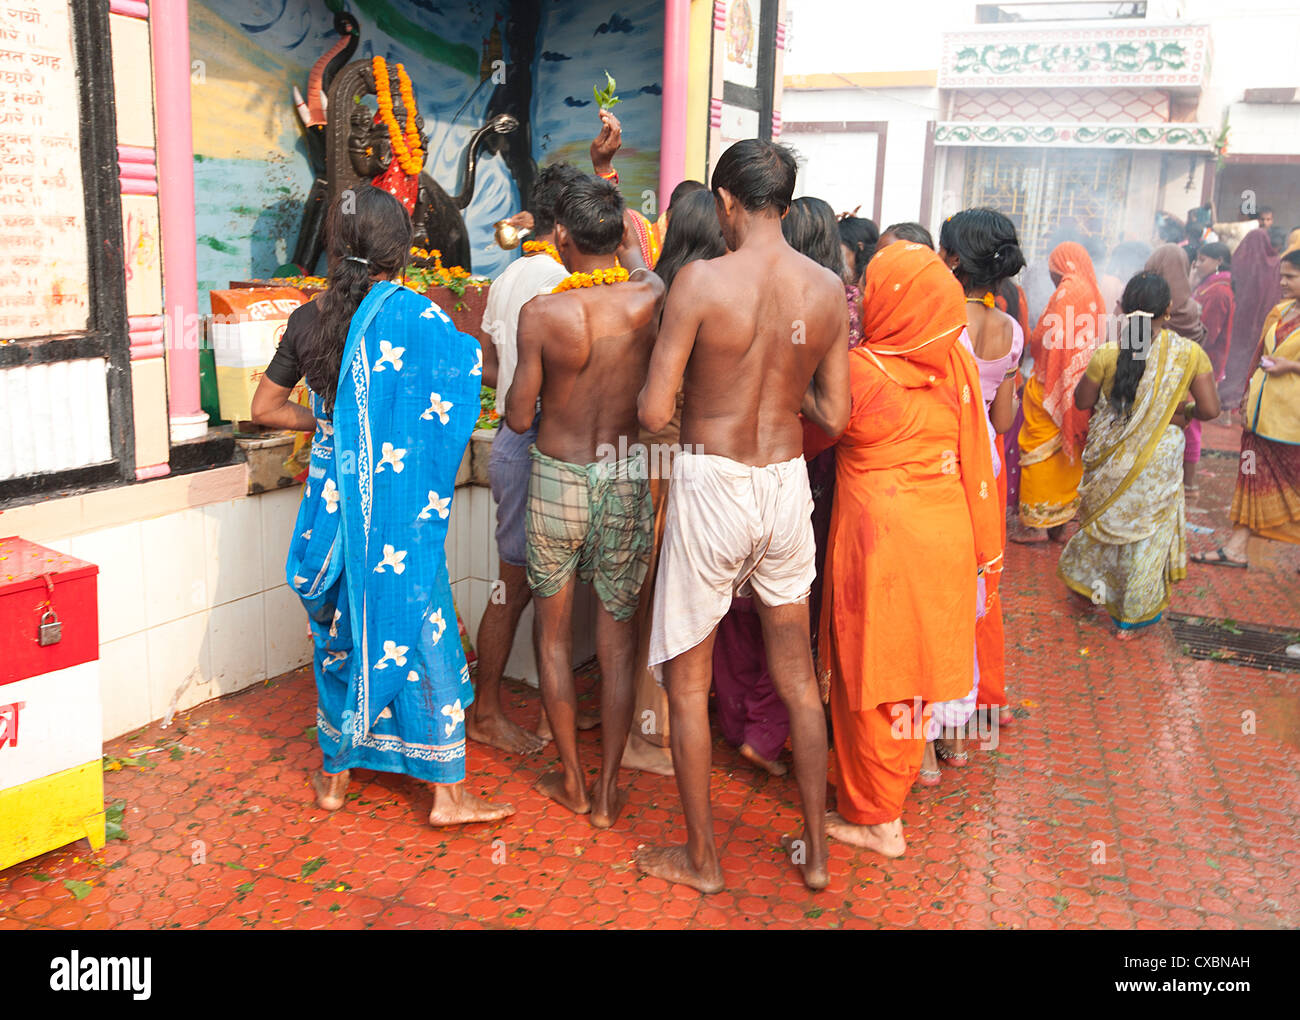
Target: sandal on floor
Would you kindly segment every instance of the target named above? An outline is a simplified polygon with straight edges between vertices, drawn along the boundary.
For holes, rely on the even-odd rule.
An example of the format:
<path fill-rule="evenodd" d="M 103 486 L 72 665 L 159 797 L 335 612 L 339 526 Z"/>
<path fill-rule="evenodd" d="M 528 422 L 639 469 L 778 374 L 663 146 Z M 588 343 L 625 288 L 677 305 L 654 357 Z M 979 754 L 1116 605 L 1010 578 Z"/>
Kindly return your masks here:
<path fill-rule="evenodd" d="M 969 752 L 964 750 L 959 752 L 950 751 L 941 741 L 936 740 L 934 745 L 936 755 L 939 760 L 953 767 L 965 767 L 969 765 Z"/>
<path fill-rule="evenodd" d="M 917 782 L 924 786 L 936 786 L 940 784 L 942 772 L 938 769 L 930 770 L 923 767 L 919 770 Z"/>
<path fill-rule="evenodd" d="M 1248 561 L 1236 560 L 1228 557 L 1224 548 L 1220 547 L 1212 554 L 1196 554 L 1191 557 L 1193 562 L 1210 565 L 1244 569 L 1248 567 Z"/>

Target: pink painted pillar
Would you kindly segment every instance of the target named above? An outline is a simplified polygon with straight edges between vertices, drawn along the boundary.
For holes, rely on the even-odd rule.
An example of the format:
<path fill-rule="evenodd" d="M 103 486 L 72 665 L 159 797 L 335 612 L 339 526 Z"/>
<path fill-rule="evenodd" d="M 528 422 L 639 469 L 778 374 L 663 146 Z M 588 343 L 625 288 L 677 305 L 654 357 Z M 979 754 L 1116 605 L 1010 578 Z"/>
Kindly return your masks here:
<path fill-rule="evenodd" d="M 163 278 L 166 331 L 169 415 L 171 440 L 177 442 L 202 436 L 207 431 L 207 418 L 200 406 L 195 212 L 191 101 L 191 75 L 188 0 L 167 0 L 152 4 L 151 28 L 157 129 L 157 146 Z"/>
<path fill-rule="evenodd" d="M 687 130 L 687 97 L 690 37 L 690 0 L 665 0 L 664 56 L 659 191 L 659 212 L 666 207 L 673 188 L 684 179 Z"/>

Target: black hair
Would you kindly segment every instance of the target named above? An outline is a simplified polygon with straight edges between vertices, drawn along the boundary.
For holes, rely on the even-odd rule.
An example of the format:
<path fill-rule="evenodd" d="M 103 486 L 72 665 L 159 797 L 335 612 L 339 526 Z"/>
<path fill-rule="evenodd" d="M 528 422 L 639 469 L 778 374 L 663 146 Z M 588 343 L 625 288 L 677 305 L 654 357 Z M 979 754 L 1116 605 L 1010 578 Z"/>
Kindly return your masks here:
<path fill-rule="evenodd" d="M 840 241 L 853 252 L 853 265 L 845 268 L 851 269 L 854 283 L 860 280 L 870 259 L 875 252 L 880 234 L 877 224 L 870 219 L 850 215 L 840 218 L 838 225 Z"/>
<path fill-rule="evenodd" d="M 1003 298 L 1006 304 L 1006 313 L 1012 318 L 1019 321 L 1021 308 L 1020 290 L 1009 278 L 1004 278 L 997 283 L 995 289 L 996 293 Z"/>
<path fill-rule="evenodd" d="M 713 197 L 706 189 L 698 189 L 675 201 L 655 271 L 663 281 L 666 290 L 670 290 L 675 276 L 687 264 L 695 260 L 716 258 L 725 254 L 726 248 Z"/>
<path fill-rule="evenodd" d="M 1274 210 L 1268 206 L 1259 206 L 1257 210 L 1256 217 L 1257 218 L 1261 217 L 1267 214 L 1273 214 Z"/>
<path fill-rule="evenodd" d="M 528 210 L 534 218 L 533 237 L 544 236 L 553 232 L 555 223 L 555 207 L 560 194 L 566 186 L 578 178 L 584 176 L 583 172 L 573 165 L 566 162 L 552 163 L 541 170 L 533 186 Z"/>
<path fill-rule="evenodd" d="M 565 186 L 555 203 L 555 221 L 565 227 L 579 252 L 586 255 L 605 255 L 613 253 L 620 245 L 624 230 L 624 201 L 617 187 L 607 180 L 586 174 L 581 174 Z"/>
<path fill-rule="evenodd" d="M 967 291 L 989 291 L 998 281 L 1015 275 L 1026 265 L 1014 225 L 1005 215 L 991 208 L 976 208 L 961 211 L 946 219 L 941 227 L 939 245 L 959 260 L 954 275 Z"/>
<path fill-rule="evenodd" d="M 1162 242 L 1177 244 L 1185 239 L 1185 232 L 1183 223 L 1171 214 L 1161 210 L 1156 215 L 1155 221 L 1156 233 Z"/>
<path fill-rule="evenodd" d="M 707 187 L 701 182 L 694 180 L 684 180 L 675 187 L 671 194 L 667 210 L 673 210 L 686 195 L 699 191 L 708 191 Z"/>
<path fill-rule="evenodd" d="M 922 224 L 912 221 L 908 221 L 890 225 L 882 232 L 882 236 L 891 233 L 900 240 L 922 244 L 934 250 L 935 246 L 932 235 Z"/>
<path fill-rule="evenodd" d="M 844 274 L 844 260 L 836 218 L 831 206 L 823 200 L 813 197 L 801 197 L 793 201 L 787 214 L 781 222 L 783 235 L 792 248 L 833 272 L 838 278 Z"/>
<path fill-rule="evenodd" d="M 1169 308 L 1171 297 L 1170 285 L 1159 273 L 1143 271 L 1133 276 L 1126 286 L 1121 299 L 1121 309 L 1126 314 L 1119 330 L 1119 353 L 1109 401 L 1116 413 L 1127 416 L 1130 412 L 1146 366 L 1147 354 L 1154 339 L 1153 325 Z"/>
<path fill-rule="evenodd" d="M 1281 261 L 1285 262 L 1297 269 L 1300 269 L 1300 249 L 1286 252 L 1281 255 Z"/>
<path fill-rule="evenodd" d="M 1209 242 L 1200 247 L 1198 254 L 1217 260 L 1221 263 L 1221 270 L 1229 270 L 1231 266 L 1231 253 L 1226 244 L 1219 242 Z"/>
<path fill-rule="evenodd" d="M 783 145 L 759 139 L 745 139 L 730 146 L 721 156 L 712 174 L 711 189 L 715 195 L 722 189 L 726 190 L 749 212 L 771 210 L 783 215 L 789 208 L 795 184 L 797 165 L 793 150 Z"/>
<path fill-rule="evenodd" d="M 412 238 L 412 224 L 404 207 L 394 196 L 371 185 L 362 184 L 342 192 L 327 212 L 326 237 L 330 264 L 325 292 L 317 299 L 319 313 L 314 328 L 303 337 L 300 360 L 308 386 L 320 396 L 327 409 L 333 409 L 343 353 L 351 320 L 372 285 L 372 275 L 396 276 L 408 262 Z"/>
<path fill-rule="evenodd" d="M 1286 232 L 1280 227 L 1275 225 L 1266 230 L 1269 240 L 1274 252 L 1281 252 L 1286 246 Z"/>

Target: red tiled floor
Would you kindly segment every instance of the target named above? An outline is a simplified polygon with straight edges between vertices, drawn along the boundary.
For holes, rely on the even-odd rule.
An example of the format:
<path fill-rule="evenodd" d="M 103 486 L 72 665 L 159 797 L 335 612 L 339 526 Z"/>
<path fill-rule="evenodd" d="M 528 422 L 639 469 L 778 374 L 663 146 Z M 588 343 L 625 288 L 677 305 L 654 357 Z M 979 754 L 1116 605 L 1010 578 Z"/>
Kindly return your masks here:
<path fill-rule="evenodd" d="M 1017 718 L 962 770 L 946 770 L 938 788 L 915 788 L 904 813 L 910 852 L 895 862 L 833 844 L 831 887 L 809 894 L 782 855 L 778 838 L 800 825 L 793 781 L 754 774 L 720 738 L 714 744 L 714 822 L 729 888 L 711 897 L 638 875 L 631 860 L 639 842 L 684 837 L 673 780 L 625 771 L 629 805 L 615 829 L 600 833 L 532 791 L 532 784 L 548 765 L 470 745 L 470 785 L 477 793 L 512 800 L 519 814 L 500 824 L 437 832 L 425 824 L 428 790 L 402 777 L 360 773 L 343 809 L 331 816 L 314 806 L 308 773 L 320 762 L 311 732 L 315 688 L 303 670 L 183 715 L 166 731 L 156 724 L 106 747 L 107 754 L 180 744 L 180 758 L 154 751 L 154 766 L 106 774 L 106 798 L 125 802 L 125 839 L 96 853 L 80 842 L 0 873 L 0 927 L 650 928 L 791 927 L 1006 928 L 1293 927 L 1300 923 L 1299 767 L 1295 676 L 1182 657 L 1165 626 L 1127 645 L 1116 643 L 1104 613 L 1083 611 L 1057 580 L 1052 549 L 1011 545 L 1004 579 L 1009 687 Z M 1300 621 L 1299 549 L 1269 544 L 1252 548 L 1256 568 L 1233 571 L 1194 565 L 1174 596 L 1176 610 L 1274 624 Z M 1235 429 L 1206 427 L 1207 452 L 1188 522 L 1215 527 L 1214 536 L 1189 535 L 1194 552 L 1223 542 L 1237 445 Z M 516 686 L 509 691 L 513 717 L 531 724 L 539 711 L 535 692 Z M 598 731 L 582 735 L 584 759 L 594 765 Z M 1241 732 L 1245 710 L 1256 713 L 1256 733 Z M 65 883 L 72 880 L 92 887 L 80 901 Z M 588 674 L 581 687 L 590 704 L 595 680 Z"/>

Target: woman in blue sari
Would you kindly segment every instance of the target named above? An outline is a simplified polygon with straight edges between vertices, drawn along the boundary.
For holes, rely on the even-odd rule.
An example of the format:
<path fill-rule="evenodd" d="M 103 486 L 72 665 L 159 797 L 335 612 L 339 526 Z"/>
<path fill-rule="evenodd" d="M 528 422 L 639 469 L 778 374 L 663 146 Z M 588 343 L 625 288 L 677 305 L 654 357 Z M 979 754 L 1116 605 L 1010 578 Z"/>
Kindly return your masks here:
<path fill-rule="evenodd" d="M 318 805 L 329 811 L 343 806 L 352 768 L 403 773 L 435 785 L 431 825 L 497 820 L 514 812 L 508 805 L 492 805 L 465 790 L 465 712 L 474 697 L 453 607 L 445 550 L 455 477 L 480 411 L 481 349 L 475 340 L 459 332 L 436 304 L 394 281 L 406 263 L 411 241 L 411 224 L 399 201 L 381 190 L 368 186 L 344 193 L 329 213 L 329 287 L 321 297 L 294 312 L 253 404 L 255 421 L 314 432 L 311 463 L 286 565 L 286 578 L 307 609 L 315 647 L 314 668 L 318 695 L 317 730 L 324 766 L 313 778 Z M 304 375 L 311 393 L 311 410 L 288 402 L 289 391 Z"/>

